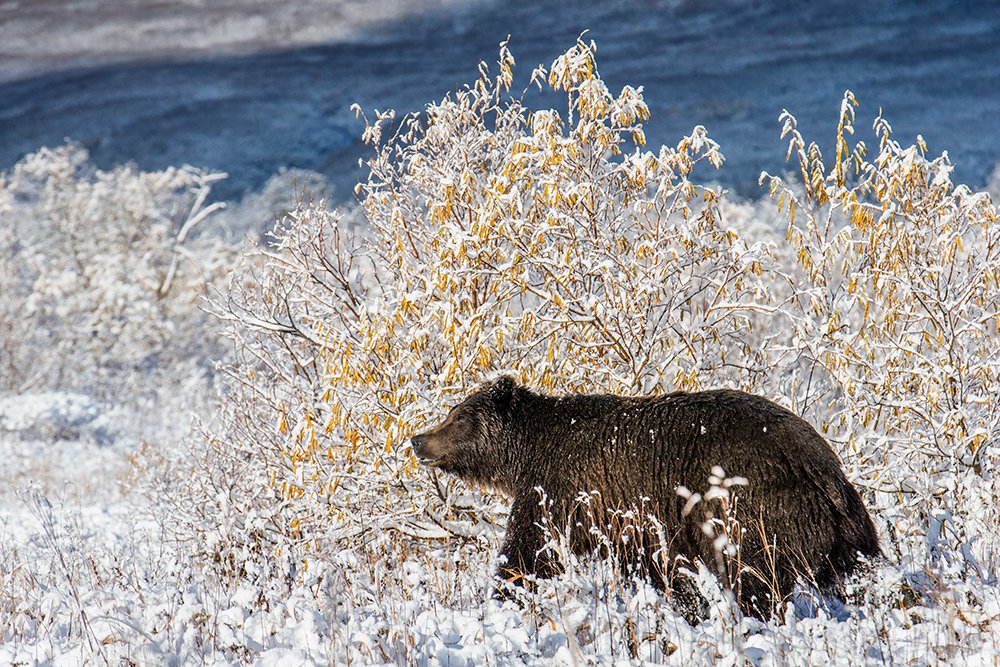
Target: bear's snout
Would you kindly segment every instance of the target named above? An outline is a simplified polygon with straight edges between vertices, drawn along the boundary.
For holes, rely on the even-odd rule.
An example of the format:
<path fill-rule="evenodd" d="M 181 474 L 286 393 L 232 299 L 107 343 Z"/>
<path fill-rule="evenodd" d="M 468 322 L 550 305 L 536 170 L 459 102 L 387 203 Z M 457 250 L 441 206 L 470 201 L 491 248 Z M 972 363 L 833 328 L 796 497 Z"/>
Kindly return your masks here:
<path fill-rule="evenodd" d="M 419 459 L 421 463 L 430 465 L 441 459 L 441 456 L 432 445 L 431 440 L 428 434 L 418 434 L 411 437 L 411 443 L 413 450 L 415 456 Z"/>
<path fill-rule="evenodd" d="M 414 454 L 422 465 L 433 467 L 444 468 L 451 464 L 456 456 L 461 454 L 461 443 L 467 442 L 472 434 L 472 421 L 460 409 L 456 408 L 451 411 L 445 421 L 425 432 L 410 437 Z"/>

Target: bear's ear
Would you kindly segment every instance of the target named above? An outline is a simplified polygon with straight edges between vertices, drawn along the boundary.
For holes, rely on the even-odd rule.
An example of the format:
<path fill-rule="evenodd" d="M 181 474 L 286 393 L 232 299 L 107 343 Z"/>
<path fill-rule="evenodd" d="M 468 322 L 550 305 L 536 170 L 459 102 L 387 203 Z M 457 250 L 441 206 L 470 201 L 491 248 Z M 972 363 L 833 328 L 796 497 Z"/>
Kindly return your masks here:
<path fill-rule="evenodd" d="M 512 376 L 504 375 L 494 381 L 489 388 L 489 395 L 496 403 L 504 405 L 509 404 L 512 399 L 514 391 L 518 386 L 517 382 Z"/>

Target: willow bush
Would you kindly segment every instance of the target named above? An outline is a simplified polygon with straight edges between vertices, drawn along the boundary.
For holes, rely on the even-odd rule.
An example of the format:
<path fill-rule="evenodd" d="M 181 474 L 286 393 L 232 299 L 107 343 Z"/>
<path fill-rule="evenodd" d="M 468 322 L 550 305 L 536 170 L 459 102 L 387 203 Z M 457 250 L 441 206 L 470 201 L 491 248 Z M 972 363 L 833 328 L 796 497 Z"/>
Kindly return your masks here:
<path fill-rule="evenodd" d="M 864 142 L 849 143 L 855 129 L 855 97 L 848 91 L 843 100 L 835 143 L 836 157 L 828 166 L 817 144 L 806 144 L 790 114 L 782 115 L 789 157 L 795 156 L 802 183 L 794 185 L 764 173 L 761 178 L 787 216 L 788 253 L 797 260 L 786 276 L 795 286 L 785 311 L 800 347 L 838 392 L 826 408 L 829 431 L 866 468 L 865 485 L 879 493 L 893 530 L 915 539 L 943 540 L 967 556 L 966 566 L 979 570 L 978 560 L 996 562 L 996 541 L 981 540 L 999 520 L 995 473 L 1000 456 L 1000 404 L 996 397 L 1000 379 L 1000 229 L 997 209 L 989 195 L 952 182 L 947 154 L 929 160 L 922 137 L 906 148 L 893 139 L 890 125 L 880 114 L 872 124 L 878 150 L 872 153 Z"/>
<path fill-rule="evenodd" d="M 762 321 L 772 314 L 764 271 L 769 252 L 723 223 L 719 191 L 691 180 L 700 163 L 719 168 L 724 158 L 702 126 L 671 147 L 646 150 L 642 124 L 650 117 L 640 89 L 627 86 L 614 95 L 598 74 L 594 45 L 580 41 L 550 66 L 534 69 L 528 89 L 512 96 L 515 61 L 504 43 L 494 70 L 481 63 L 478 81 L 416 114 L 397 119 L 391 110 L 365 120 L 364 139 L 372 146 L 368 178 L 356 188 L 362 210 L 353 216 L 329 210 L 323 202 L 303 204 L 277 227 L 273 245 L 255 251 L 217 311 L 231 322 L 240 361 L 229 368 L 235 390 L 226 429 L 213 437 L 213 455 L 249 461 L 242 477 L 249 504 L 262 492 L 283 508 L 269 532 L 305 549 L 321 539 L 346 539 L 391 529 L 418 536 L 462 535 L 480 540 L 495 514 L 484 498 L 417 469 L 406 440 L 483 380 L 502 370 L 541 390 L 653 393 L 726 382 L 753 390 L 767 379 Z M 527 105 L 532 85 L 566 94 L 565 108 L 531 110 Z"/>

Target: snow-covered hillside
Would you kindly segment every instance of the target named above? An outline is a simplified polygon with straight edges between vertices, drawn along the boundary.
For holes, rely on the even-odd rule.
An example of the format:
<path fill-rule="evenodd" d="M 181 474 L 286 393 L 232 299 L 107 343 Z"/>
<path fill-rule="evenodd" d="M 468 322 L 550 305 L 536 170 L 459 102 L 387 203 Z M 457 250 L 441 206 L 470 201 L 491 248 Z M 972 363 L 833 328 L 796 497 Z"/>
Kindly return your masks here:
<path fill-rule="evenodd" d="M 793 110 L 807 134 L 818 136 L 837 118 L 830 102 L 847 89 L 893 118 L 897 135 L 911 141 L 921 131 L 933 152 L 950 151 L 959 180 L 980 187 L 994 168 L 1000 148 L 995 118 L 1000 117 L 1000 12 L 991 0 L 850 3 L 725 0 L 669 0 L 567 3 L 561 0 L 448 2 L 317 0 L 286 2 L 235 0 L 150 2 L 146 0 L 21 0 L 0 3 L 0 169 L 7 169 L 27 153 L 71 139 L 84 143 L 97 165 L 106 168 L 131 160 L 148 171 L 187 163 L 232 175 L 215 190 L 229 200 L 258 189 L 282 166 L 324 173 L 340 201 L 350 200 L 354 182 L 364 176 L 356 161 L 366 155 L 350 105 L 412 111 L 469 81 L 479 60 L 492 58 L 497 44 L 509 34 L 522 67 L 550 62 L 584 30 L 599 43 L 609 85 L 641 84 L 657 123 L 648 129 L 650 144 L 669 143 L 698 123 L 706 126 L 725 147 L 731 168 L 716 175 L 723 184 L 744 196 L 757 197 L 757 174 L 781 171 L 783 150 L 772 128 L 782 109 Z"/>

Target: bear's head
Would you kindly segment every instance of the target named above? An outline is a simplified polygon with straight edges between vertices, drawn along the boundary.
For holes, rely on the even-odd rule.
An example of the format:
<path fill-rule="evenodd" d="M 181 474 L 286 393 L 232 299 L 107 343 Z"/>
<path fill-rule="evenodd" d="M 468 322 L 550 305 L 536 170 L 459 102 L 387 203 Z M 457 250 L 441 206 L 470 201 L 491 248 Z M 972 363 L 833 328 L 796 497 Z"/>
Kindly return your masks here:
<path fill-rule="evenodd" d="M 512 481 L 509 460 L 511 410 L 518 387 L 516 381 L 507 375 L 482 386 L 451 410 L 442 423 L 428 431 L 412 436 L 411 441 L 414 454 L 422 464 L 453 474 L 468 482 L 491 487 L 509 494 Z"/>

